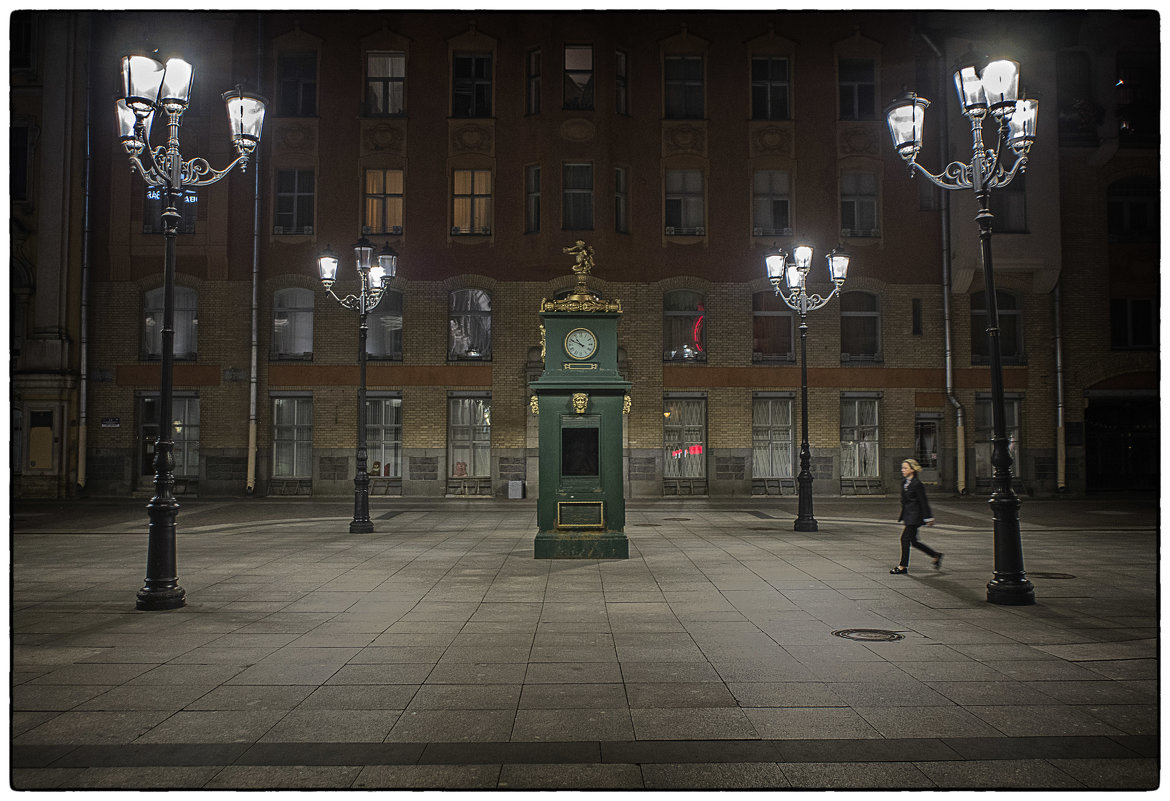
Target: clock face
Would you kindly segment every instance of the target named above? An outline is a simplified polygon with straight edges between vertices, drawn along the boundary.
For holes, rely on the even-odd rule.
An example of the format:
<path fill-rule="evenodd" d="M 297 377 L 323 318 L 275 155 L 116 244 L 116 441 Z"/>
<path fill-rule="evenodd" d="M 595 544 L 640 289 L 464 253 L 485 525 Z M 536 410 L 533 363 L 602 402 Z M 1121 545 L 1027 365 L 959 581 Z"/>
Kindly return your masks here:
<path fill-rule="evenodd" d="M 597 347 L 596 337 L 592 331 L 584 328 L 577 328 L 570 331 L 565 337 L 565 352 L 574 359 L 585 359 L 593 355 Z"/>

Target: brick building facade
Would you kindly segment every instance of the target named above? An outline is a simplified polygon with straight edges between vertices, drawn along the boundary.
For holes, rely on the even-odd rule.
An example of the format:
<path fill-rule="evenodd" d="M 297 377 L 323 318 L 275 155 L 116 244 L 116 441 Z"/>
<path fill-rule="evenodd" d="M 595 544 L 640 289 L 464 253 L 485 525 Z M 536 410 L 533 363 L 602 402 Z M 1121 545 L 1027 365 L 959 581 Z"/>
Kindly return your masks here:
<path fill-rule="evenodd" d="M 223 166 L 233 157 L 217 94 L 240 83 L 271 101 L 257 160 L 188 200 L 177 248 L 176 475 L 179 493 L 348 495 L 355 467 L 358 316 L 323 293 L 315 258 L 327 245 L 340 254 L 339 295 L 357 287 L 351 244 L 361 236 L 399 252 L 399 272 L 370 321 L 368 403 L 375 496 L 506 496 L 520 484 L 535 496 L 537 443 L 526 383 L 540 372 L 539 302 L 571 288 L 571 258 L 561 250 L 581 238 L 595 249 L 594 288 L 622 303 L 620 367 L 632 386 L 625 435 L 627 488 L 631 496 L 792 494 L 800 424 L 799 320 L 777 301 L 763 271 L 767 249 L 811 243 L 826 291 L 825 253 L 841 246 L 853 256 L 843 294 L 808 317 L 809 430 L 817 495 L 892 492 L 901 459 L 916 456 L 942 491 L 980 491 L 989 480 L 990 395 L 974 197 L 910 179 L 890 144 L 881 108 L 905 86 L 932 100 L 921 163 L 938 173 L 944 127 L 951 159 L 969 160 L 969 130 L 953 99 L 949 66 L 970 44 L 1020 60 L 1023 88 L 1041 99 L 1041 124 L 1024 181 L 997 192 L 995 253 L 1015 477 L 1026 494 L 1157 485 L 1158 46 L 1156 17 L 1136 12 L 945 13 L 150 13 L 37 12 L 13 16 L 13 470 L 17 497 L 149 493 L 159 378 L 156 325 L 163 257 L 158 201 L 128 168 L 112 122 L 121 55 L 152 50 L 193 63 L 196 87 L 181 130 L 182 154 Z"/>

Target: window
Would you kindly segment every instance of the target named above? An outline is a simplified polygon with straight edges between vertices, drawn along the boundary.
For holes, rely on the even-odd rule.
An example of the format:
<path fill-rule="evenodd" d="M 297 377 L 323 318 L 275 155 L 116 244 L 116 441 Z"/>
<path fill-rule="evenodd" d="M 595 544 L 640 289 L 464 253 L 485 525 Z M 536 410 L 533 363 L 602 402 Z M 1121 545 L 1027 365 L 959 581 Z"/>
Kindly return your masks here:
<path fill-rule="evenodd" d="M 491 296 L 487 291 L 480 289 L 463 289 L 451 292 L 449 296 L 449 345 L 448 358 L 455 360 L 491 358 Z"/>
<path fill-rule="evenodd" d="M 776 295 L 774 291 L 769 290 L 753 293 L 753 361 L 791 361 L 794 357 L 793 314 L 782 298 Z"/>
<path fill-rule="evenodd" d="M 791 478 L 794 474 L 795 451 L 794 442 L 793 401 L 789 398 L 758 398 L 753 400 L 752 447 L 752 478 Z"/>
<path fill-rule="evenodd" d="M 179 479 L 197 479 L 199 474 L 200 405 L 198 397 L 177 392 L 172 398 L 172 437 L 173 475 Z M 154 447 L 160 433 L 160 418 L 161 402 L 158 393 L 141 397 L 140 439 L 141 447 L 139 462 L 141 475 L 151 475 L 155 474 L 154 459 Z"/>
<path fill-rule="evenodd" d="M 841 478 L 876 478 L 880 476 L 878 453 L 879 446 L 878 399 L 868 399 L 846 398 L 841 401 Z"/>
<path fill-rule="evenodd" d="M 629 115 L 629 100 L 628 53 L 618 50 L 616 54 L 615 93 L 615 112 L 620 115 Z"/>
<path fill-rule="evenodd" d="M 367 459 L 370 477 L 401 477 L 402 445 L 401 399 L 388 397 L 366 398 L 366 425 Z"/>
<path fill-rule="evenodd" d="M 629 233 L 630 229 L 629 173 L 628 167 L 615 167 L 614 177 L 615 181 L 615 231 L 619 233 Z"/>
<path fill-rule="evenodd" d="M 697 236 L 705 235 L 704 183 L 702 170 L 667 170 L 665 178 L 666 182 L 665 213 L 665 235 L 670 236 L 688 235 Z"/>
<path fill-rule="evenodd" d="M 315 177 L 312 169 L 287 169 L 277 171 L 276 180 L 276 207 L 273 235 L 311 235 L 314 230 L 315 198 Z"/>
<path fill-rule="evenodd" d="M 704 61 L 701 55 L 692 56 L 666 56 L 664 60 L 664 77 L 665 115 L 667 119 L 702 119 L 704 115 Z"/>
<path fill-rule="evenodd" d="M 312 475 L 312 421 L 313 403 L 310 397 L 275 397 L 273 403 L 273 478 L 310 479 Z"/>
<path fill-rule="evenodd" d="M 975 406 L 975 455 L 977 484 L 989 485 L 995 473 L 991 460 L 993 452 L 994 418 L 993 403 L 990 396 L 983 397 L 977 396 Z M 1009 454 L 1012 460 L 1014 477 L 1019 477 L 1019 465 L 1020 411 L 1018 398 L 1005 397 L 1004 408 L 1004 422 Z"/>
<path fill-rule="evenodd" d="M 31 145 L 33 139 L 30 125 L 13 123 L 10 128 L 10 197 L 12 202 L 21 202 L 29 200 L 30 174 L 30 166 L 32 162 Z M 15 24 L 16 18 L 24 15 L 13 14 L 12 18 Z M 14 29 L 13 35 L 17 34 Z"/>
<path fill-rule="evenodd" d="M 789 62 L 786 57 L 758 56 L 751 59 L 751 86 L 752 120 L 786 120 L 790 119 L 789 104 L 790 91 Z"/>
<path fill-rule="evenodd" d="M 174 330 L 173 351 L 176 360 L 195 360 L 197 356 L 197 290 L 188 287 L 174 286 Z M 144 293 L 143 359 L 158 360 L 162 358 L 162 331 L 164 316 L 164 288 L 157 288 Z"/>
<path fill-rule="evenodd" d="M 792 236 L 790 216 L 790 181 L 788 172 L 777 170 L 756 170 L 753 175 L 753 236 Z"/>
<path fill-rule="evenodd" d="M 700 293 L 686 290 L 675 290 L 664 294 L 663 326 L 664 330 L 664 361 L 706 361 L 705 322 L 705 299 Z"/>
<path fill-rule="evenodd" d="M 1110 303 L 1111 335 L 1111 347 L 1115 350 L 1156 350 L 1158 343 L 1158 331 L 1157 308 L 1155 300 L 1147 298 L 1111 298 Z"/>
<path fill-rule="evenodd" d="M 838 63 L 839 75 L 839 120 L 871 120 L 875 118 L 875 67 L 873 59 L 841 58 Z"/>
<path fill-rule="evenodd" d="M 1025 360 L 1022 338 L 1022 312 L 1017 296 L 1003 290 L 997 290 L 996 295 L 1000 334 L 1000 351 L 1001 361 L 1006 364 L 1024 364 Z M 971 341 L 972 363 L 977 364 L 987 364 L 989 360 L 988 312 L 986 306 L 986 294 L 982 290 L 971 295 Z"/>
<path fill-rule="evenodd" d="M 452 235 L 490 235 L 492 207 L 492 176 L 490 170 L 454 170 L 453 181 Z"/>
<path fill-rule="evenodd" d="M 402 169 L 366 169 L 365 174 L 365 223 L 362 230 L 364 234 L 386 234 L 399 235 L 403 234 L 404 188 L 404 177 Z"/>
<path fill-rule="evenodd" d="M 541 52 L 538 48 L 528 52 L 527 59 L 527 114 L 533 115 L 541 112 L 541 89 L 542 85 L 541 62 Z"/>
<path fill-rule="evenodd" d="M 165 210 L 164 192 L 161 188 L 147 186 L 143 209 L 143 234 L 164 234 L 166 229 L 161 216 Z M 178 234 L 194 234 L 198 211 L 198 196 L 193 188 L 184 188 L 177 202 L 177 209 L 181 216 L 177 230 Z"/>
<path fill-rule="evenodd" d="M 841 310 L 841 361 L 854 361 L 858 360 L 873 361 L 881 359 L 880 323 L 879 300 L 878 295 L 860 291 L 842 292 L 840 296 Z"/>
<path fill-rule="evenodd" d="M 540 208 L 541 198 L 541 191 L 540 184 L 541 170 L 539 165 L 528 165 L 525 171 L 525 233 L 536 233 L 540 231 L 540 222 L 541 212 Z"/>
<path fill-rule="evenodd" d="M 370 359 L 400 361 L 402 357 L 403 294 L 395 290 L 386 289 L 377 307 L 367 314 L 367 331 L 366 352 Z"/>
<path fill-rule="evenodd" d="M 1117 54 L 1116 106 L 1120 141 L 1123 146 L 1157 147 L 1159 141 L 1160 77 L 1161 73 L 1158 54 L 1121 52 Z"/>
<path fill-rule="evenodd" d="M 705 433 L 706 399 L 680 399 L 667 397 L 664 401 L 664 427 L 663 431 L 664 457 L 663 477 L 667 479 L 682 478 L 705 478 Z"/>
<path fill-rule="evenodd" d="M 492 53 L 455 53 L 453 59 L 453 83 L 452 116 L 459 118 L 490 117 L 492 113 Z"/>
<path fill-rule="evenodd" d="M 593 165 L 588 163 L 568 163 L 563 165 L 563 228 L 567 230 L 591 230 L 593 226 Z"/>
<path fill-rule="evenodd" d="M 563 109 L 592 110 L 594 106 L 594 83 L 593 48 L 589 45 L 566 45 L 564 49 L 564 73 L 563 88 L 564 94 Z"/>
<path fill-rule="evenodd" d="M 317 57 L 315 52 L 291 52 L 279 54 L 278 60 L 279 114 L 283 116 L 317 116 Z"/>
<path fill-rule="evenodd" d="M 450 476 L 454 478 L 475 477 L 489 477 L 491 473 L 490 455 L 491 423 L 491 397 L 462 397 L 449 399 L 448 462 Z"/>
<path fill-rule="evenodd" d="M 367 116 L 402 116 L 405 112 L 405 52 L 370 52 L 366 58 L 366 89 L 365 112 Z"/>
<path fill-rule="evenodd" d="M 274 295 L 274 327 L 272 351 L 273 358 L 282 359 L 311 359 L 313 348 L 313 326 L 314 292 L 303 288 L 288 288 L 276 291 Z"/>
<path fill-rule="evenodd" d="M 1026 194 L 1026 175 L 1018 174 L 1008 185 L 999 187 L 990 193 L 989 207 L 994 217 L 994 228 L 996 233 L 1027 233 Z"/>
<path fill-rule="evenodd" d="M 840 193 L 842 236 L 865 237 L 879 237 L 877 207 L 877 178 L 872 172 L 846 172 L 841 174 Z"/>
<path fill-rule="evenodd" d="M 1110 242 L 1139 243 L 1157 242 L 1159 238 L 1159 213 L 1158 182 L 1154 177 L 1136 176 L 1112 182 L 1107 189 L 1107 216 L 1108 234 Z"/>

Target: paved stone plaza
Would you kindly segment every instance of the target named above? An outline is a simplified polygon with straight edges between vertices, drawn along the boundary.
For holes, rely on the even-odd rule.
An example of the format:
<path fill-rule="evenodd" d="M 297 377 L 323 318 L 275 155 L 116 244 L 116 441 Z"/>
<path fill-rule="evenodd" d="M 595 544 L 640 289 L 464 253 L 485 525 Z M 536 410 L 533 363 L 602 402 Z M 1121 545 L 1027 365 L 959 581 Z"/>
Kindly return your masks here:
<path fill-rule="evenodd" d="M 13 505 L 11 783 L 16 789 L 51 788 L 567 788 L 1150 789 L 1159 785 L 1157 501 L 1128 499 L 1026 501 L 1021 511 L 1025 564 L 1037 591 L 1034 607 L 995 607 L 984 600 L 992 569 L 990 513 L 985 499 L 931 498 L 938 523 L 921 538 L 947 554 L 940 572 L 915 550 L 907 577 L 888 574 L 898 555 L 897 499 L 816 499 L 817 533 L 794 532 L 795 500 L 631 501 L 627 517 L 629 560 L 534 560 L 535 506 L 532 502 L 372 500 L 375 534 L 348 534 L 352 505 L 343 500 L 184 500 L 178 519 L 178 566 L 188 605 L 166 613 L 134 610 L 146 562 L 146 500 L 21 503 Z M 858 629 L 893 632 L 897 640 L 847 639 L 833 634 Z"/>

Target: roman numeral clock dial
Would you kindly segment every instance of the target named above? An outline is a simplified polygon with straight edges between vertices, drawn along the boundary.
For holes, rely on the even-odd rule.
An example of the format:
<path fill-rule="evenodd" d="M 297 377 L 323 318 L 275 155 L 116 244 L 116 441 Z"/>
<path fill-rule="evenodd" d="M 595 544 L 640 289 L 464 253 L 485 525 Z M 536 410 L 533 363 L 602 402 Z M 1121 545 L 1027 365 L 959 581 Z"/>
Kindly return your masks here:
<path fill-rule="evenodd" d="M 572 358 L 579 360 L 588 358 L 595 353 L 597 346 L 597 339 L 593 332 L 584 328 L 577 328 L 570 331 L 565 337 L 565 352 Z"/>

